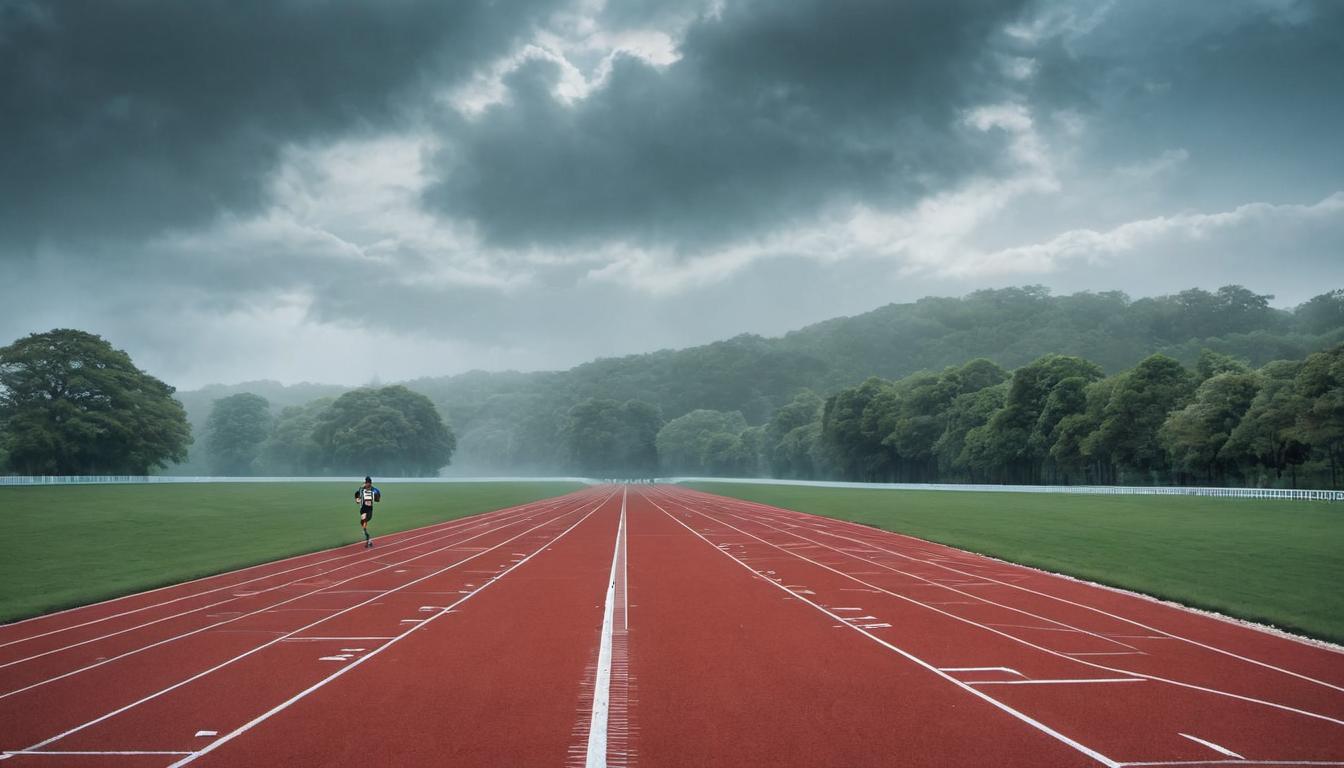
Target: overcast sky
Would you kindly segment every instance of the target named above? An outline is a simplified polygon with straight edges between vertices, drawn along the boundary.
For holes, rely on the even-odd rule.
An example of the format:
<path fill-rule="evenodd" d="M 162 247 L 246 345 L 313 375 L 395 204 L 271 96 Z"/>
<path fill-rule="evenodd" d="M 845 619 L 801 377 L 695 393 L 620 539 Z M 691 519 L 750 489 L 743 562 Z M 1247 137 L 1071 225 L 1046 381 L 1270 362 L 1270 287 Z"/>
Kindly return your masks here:
<path fill-rule="evenodd" d="M 1344 283 L 1344 2 L 1301 0 L 508 0 L 324 2 L 320 0 L 0 1 L 0 259 L 7 282 L 0 346 L 28 333 L 69 326 L 101 334 L 151 373 L 181 389 L 258 379 L 357 384 L 468 371 L 562 369 L 598 357 L 694 345 L 749 332 L 769 335 L 890 303 L 1010 285 L 1045 284 L 1057 293 L 1119 289 L 1137 297 L 1240 282 L 1286 308 Z"/>

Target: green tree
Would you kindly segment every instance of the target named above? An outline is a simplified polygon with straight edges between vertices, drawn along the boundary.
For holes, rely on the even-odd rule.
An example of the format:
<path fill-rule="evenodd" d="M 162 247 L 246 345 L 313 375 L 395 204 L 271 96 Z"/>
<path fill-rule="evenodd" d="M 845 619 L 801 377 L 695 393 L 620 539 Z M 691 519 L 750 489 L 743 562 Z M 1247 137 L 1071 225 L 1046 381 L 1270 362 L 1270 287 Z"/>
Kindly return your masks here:
<path fill-rule="evenodd" d="M 699 409 L 667 422 L 656 435 L 656 444 L 660 465 L 664 472 L 675 474 L 739 474 L 746 462 L 739 436 L 748 426 L 740 411 L 727 412 Z"/>
<path fill-rule="evenodd" d="M 1098 443 L 1117 465 L 1142 474 L 1147 482 L 1164 482 L 1171 464 L 1158 436 L 1158 432 L 1172 410 L 1183 407 L 1193 393 L 1193 377 L 1178 361 L 1158 353 L 1146 359 L 1120 379 L 1105 410 L 1103 420 L 1098 431 Z"/>
<path fill-rule="evenodd" d="M 1231 460 L 1248 460 L 1274 471 L 1276 481 L 1281 480 L 1284 470 L 1290 471 L 1290 483 L 1296 487 L 1296 467 L 1307 459 L 1310 450 L 1296 427 L 1303 408 L 1303 399 L 1296 391 L 1295 380 L 1303 365 L 1299 362 L 1280 361 L 1265 365 L 1258 372 L 1260 388 L 1247 411 L 1232 433 L 1223 450 Z M 1258 485 L 1268 484 L 1262 480 Z"/>
<path fill-rule="evenodd" d="M 561 435 L 568 447 L 571 463 L 577 471 L 601 477 L 651 477 L 657 472 L 658 458 L 656 439 L 663 422 L 659 409 L 649 403 L 636 400 L 622 402 L 604 398 L 588 398 L 572 407 Z"/>
<path fill-rule="evenodd" d="M 401 385 L 395 385 L 376 389 L 359 389 L 343 394 L 317 416 L 312 435 L 321 462 L 328 471 L 344 474 L 371 474 L 399 476 L 432 476 L 449 463 L 456 448 L 456 439 L 428 398 Z"/>
<path fill-rule="evenodd" d="M 184 460 L 192 437 L 183 406 L 172 397 L 174 388 L 136 368 L 129 356 L 96 335 L 73 329 L 60 329 L 28 336 L 0 349 L 0 427 L 8 469 L 22 474 L 146 474 L 152 469 Z"/>
<path fill-rule="evenodd" d="M 1007 481 L 1032 483 L 1041 481 L 1043 468 L 1053 442 L 1052 434 L 1059 421 L 1083 407 L 1082 387 L 1102 377 L 1102 371 L 1096 364 L 1079 357 L 1059 355 L 1047 355 L 1014 371 L 1003 408 L 989 420 L 981 443 L 977 444 L 981 463 L 1000 466 Z M 1051 399 L 1057 388 L 1065 390 Z"/>
<path fill-rule="evenodd" d="M 321 474 L 324 470 L 321 453 L 313 435 L 321 414 L 330 408 L 335 398 L 323 397 L 301 406 L 290 406 L 283 409 L 275 422 L 270 436 L 260 449 L 260 459 L 265 473 L 278 476 L 300 476 Z"/>
<path fill-rule="evenodd" d="M 1295 380 L 1296 395 L 1301 398 L 1296 428 L 1301 440 L 1324 454 L 1329 464 L 1332 487 L 1339 487 L 1344 469 L 1344 344 L 1339 344 L 1328 350 L 1310 355 L 1306 360 Z"/>
<path fill-rule="evenodd" d="M 215 401 L 206 425 L 206 445 L 213 474 L 221 476 L 243 476 L 255 474 L 263 443 L 270 435 L 272 424 L 268 401 L 263 397 L 250 393 L 239 393 Z"/>
<path fill-rule="evenodd" d="M 1295 318 L 1304 331 L 1313 334 L 1323 334 L 1337 331 L 1344 327 L 1344 289 L 1338 289 L 1317 296 L 1295 309 Z"/>
<path fill-rule="evenodd" d="M 794 396 L 792 401 L 776 410 L 765 428 L 763 453 L 770 472 L 774 477 L 789 478 L 810 478 L 815 476 L 815 466 L 812 458 L 824 404 L 824 400 L 811 390 L 803 390 Z"/>
<path fill-rule="evenodd" d="M 977 482 L 988 481 L 988 468 L 982 462 L 982 449 L 984 438 L 985 426 L 996 412 L 1003 407 L 1008 392 L 1008 383 L 1001 383 L 959 395 L 953 400 L 946 413 L 946 425 L 943 433 L 933 447 L 941 472 L 947 476 Z"/>
<path fill-rule="evenodd" d="M 1259 389 L 1259 379 L 1252 373 L 1230 371 L 1214 375 L 1200 384 L 1191 403 L 1183 408 L 1172 412 L 1159 431 L 1159 440 L 1171 456 L 1173 466 L 1180 474 L 1193 476 L 1209 484 L 1222 484 L 1241 462 L 1223 452 L 1223 448 L 1251 405 Z"/>

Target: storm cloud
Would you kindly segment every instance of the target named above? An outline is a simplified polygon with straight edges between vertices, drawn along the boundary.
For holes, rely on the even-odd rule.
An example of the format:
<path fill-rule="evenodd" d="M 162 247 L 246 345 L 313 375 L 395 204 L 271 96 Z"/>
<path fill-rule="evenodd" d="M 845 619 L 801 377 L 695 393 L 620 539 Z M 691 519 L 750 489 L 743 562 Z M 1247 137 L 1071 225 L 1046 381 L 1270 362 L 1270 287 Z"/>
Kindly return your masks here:
<path fill-rule="evenodd" d="M 1240 282 L 1286 307 L 1343 284 L 1344 104 L 1332 82 L 1344 65 L 1344 5 L 1323 0 L 1172 3 L 1159 0 L 932 0 L 900 3 L 742 0 L 461 2 L 49 2 L 0 0 L 0 262 L 18 283 L 0 320 L 0 342 L 65 325 L 102 333 L 166 381 L 183 387 L 266 378 L 361 384 L 368 372 L 348 365 L 351 350 L 378 350 L 382 381 L 484 368 L 563 368 L 600 356 L 698 344 L 744 332 L 772 334 L 897 301 L 1033 282 L 1061 291 L 1122 289 L 1136 296 Z"/>

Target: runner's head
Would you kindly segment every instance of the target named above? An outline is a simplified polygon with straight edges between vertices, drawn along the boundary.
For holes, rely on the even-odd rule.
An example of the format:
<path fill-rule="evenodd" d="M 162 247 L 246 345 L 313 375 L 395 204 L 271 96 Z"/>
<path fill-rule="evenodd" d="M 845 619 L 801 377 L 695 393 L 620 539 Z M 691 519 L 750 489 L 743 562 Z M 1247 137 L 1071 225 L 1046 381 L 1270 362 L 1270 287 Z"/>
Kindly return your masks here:
<path fill-rule="evenodd" d="M 365 486 L 371 486 L 372 482 L 371 477 L 367 476 L 365 477 L 364 482 Z"/>

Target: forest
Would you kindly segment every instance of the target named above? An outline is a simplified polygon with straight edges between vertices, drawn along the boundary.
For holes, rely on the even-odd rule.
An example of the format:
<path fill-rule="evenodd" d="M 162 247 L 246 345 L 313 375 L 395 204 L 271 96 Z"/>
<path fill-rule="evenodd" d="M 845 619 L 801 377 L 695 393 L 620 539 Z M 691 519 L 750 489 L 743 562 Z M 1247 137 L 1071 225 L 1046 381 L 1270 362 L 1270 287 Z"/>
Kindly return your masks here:
<path fill-rule="evenodd" d="M 1055 296 L 1038 285 L 889 305 L 857 316 L 831 319 L 774 338 L 746 335 L 697 347 L 599 359 L 566 371 L 482 372 L 360 387 L 252 382 L 180 392 L 146 374 L 96 336 L 74 331 L 28 337 L 0 350 L 0 455 L 9 472 L 157 471 L 190 475 L 434 474 L 635 476 L 708 475 L 921 482 L 1174 484 L 1337 487 L 1344 481 L 1344 290 L 1327 291 L 1289 310 L 1271 306 L 1272 297 L 1236 285 L 1133 300 L 1118 291 Z M 49 356 L 97 349 L 116 365 L 90 364 L 76 381 L 86 383 L 97 366 L 124 371 L 98 386 L 137 381 L 136 399 L 117 389 L 55 403 Z M 159 419 L 160 445 L 148 448 L 122 400 Z M 61 437 L 44 428 L 62 408 L 73 409 L 72 432 Z M 113 436 L 80 444 L 80 434 Z"/>
<path fill-rule="evenodd" d="M 1315 485 L 1336 488 L 1340 482 L 1338 345 L 1344 342 L 1344 290 L 1328 291 L 1291 309 L 1274 308 L 1269 297 L 1236 285 L 1133 300 L 1119 291 L 1055 296 L 1039 285 L 974 292 L 961 298 L 932 297 L 820 323 L 774 338 L 745 335 L 703 346 L 596 360 L 563 372 L 476 372 L 404 382 L 433 401 L 456 437 L 453 474 L 720 475 L 929 482 Z M 213 400 L 246 391 L 262 394 L 275 414 L 274 434 L 303 432 L 314 408 L 346 388 L 256 382 L 179 394 L 197 433 L 203 433 Z M 282 474 L 300 470 L 295 454 L 269 435 L 259 450 L 257 469 Z M 210 471 L 206 452 L 197 444 L 189 461 L 169 471 L 195 474 Z"/>

